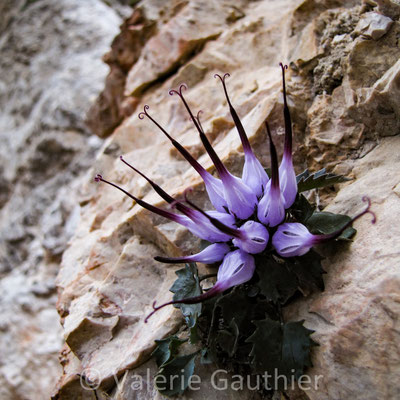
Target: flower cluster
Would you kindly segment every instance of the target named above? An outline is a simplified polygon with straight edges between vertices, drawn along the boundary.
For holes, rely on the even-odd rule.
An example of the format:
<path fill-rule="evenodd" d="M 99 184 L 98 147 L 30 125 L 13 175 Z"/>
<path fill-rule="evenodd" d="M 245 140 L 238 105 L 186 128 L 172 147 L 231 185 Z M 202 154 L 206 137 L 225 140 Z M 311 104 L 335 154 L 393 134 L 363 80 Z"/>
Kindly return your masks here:
<path fill-rule="evenodd" d="M 217 155 L 204 132 L 199 116 L 200 112 L 195 117 L 181 92 L 187 86 L 182 84 L 178 90 L 171 90 L 169 94 L 179 96 L 196 128 L 203 144 L 214 164 L 220 180 L 213 176 L 202 167 L 148 112 L 149 106 L 145 104 L 144 111 L 139 114 L 140 119 L 147 117 L 163 132 L 173 145 L 202 177 L 210 200 L 216 210 L 204 211 L 188 199 L 185 192 L 185 201 L 178 201 L 168 194 L 155 183 L 121 157 L 123 162 L 148 181 L 157 193 L 179 213 L 163 210 L 137 198 L 123 189 L 99 175 L 94 180 L 104 182 L 117 188 L 130 197 L 145 209 L 183 225 L 196 236 L 212 243 L 198 254 L 177 258 L 156 257 L 156 260 L 167 263 L 199 262 L 208 264 L 220 262 L 216 283 L 211 289 L 198 296 L 169 302 L 157 307 L 153 304 L 154 311 L 147 317 L 166 305 L 178 303 L 192 304 L 206 300 L 232 287 L 249 281 L 252 277 L 256 267 L 254 255 L 266 251 L 267 247 L 282 257 L 291 257 L 304 255 L 315 245 L 338 237 L 355 220 L 369 211 L 370 203 L 369 198 L 362 198 L 368 202 L 368 207 L 352 219 L 340 229 L 328 235 L 314 235 L 302 224 L 289 217 L 288 211 L 295 201 L 297 194 L 297 183 L 292 158 L 292 124 L 286 96 L 285 77 L 286 66 L 280 64 L 282 70 L 285 130 L 285 140 L 283 157 L 279 167 L 277 154 L 267 121 L 265 124 L 269 139 L 271 164 L 271 178 L 267 173 L 254 154 L 243 126 L 229 98 L 225 81 L 229 74 L 214 76 L 221 81 L 231 115 L 240 137 L 244 153 L 244 164 L 242 177 L 238 178 L 230 173 Z"/>

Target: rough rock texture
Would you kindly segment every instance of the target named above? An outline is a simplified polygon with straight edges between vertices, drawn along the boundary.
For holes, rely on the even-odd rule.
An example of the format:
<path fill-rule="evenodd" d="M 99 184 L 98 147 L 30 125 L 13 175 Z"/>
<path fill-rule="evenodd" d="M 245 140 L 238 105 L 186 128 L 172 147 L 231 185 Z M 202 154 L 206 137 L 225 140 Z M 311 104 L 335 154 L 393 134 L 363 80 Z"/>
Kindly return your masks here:
<path fill-rule="evenodd" d="M 370 195 L 377 218 L 377 224 L 371 225 L 370 218 L 365 218 L 354 224 L 359 233 L 347 251 L 343 251 L 348 247 L 341 245 L 326 253 L 327 259 L 323 265 L 328 273 L 325 280 L 326 291 L 291 306 L 287 317 L 305 319 L 308 326 L 317 331 L 313 336 L 320 345 L 314 352 L 314 367 L 311 371 L 312 375 L 324 375 L 318 388 L 307 393 L 310 398 L 323 400 L 355 398 L 370 400 L 379 398 L 392 399 L 398 398 L 400 391 L 398 378 L 400 353 L 398 346 L 400 325 L 399 319 L 400 309 L 400 286 L 399 263 L 400 251 L 397 244 L 400 233 L 400 226 L 393 222 L 392 216 L 398 213 L 400 202 L 400 177 L 398 173 L 400 166 L 400 135 L 392 138 L 384 138 L 375 149 L 363 158 L 357 161 L 353 171 L 355 181 L 341 190 L 327 210 L 332 212 L 354 214 L 360 206 L 360 194 L 366 193 Z"/>
<path fill-rule="evenodd" d="M 212 166 L 178 99 L 167 96 L 167 91 L 183 82 L 189 85 L 186 98 L 194 110 L 203 109 L 202 124 L 216 151 L 234 173 L 240 173 L 242 162 L 239 137 L 233 126 L 219 82 L 212 78 L 213 73 L 230 71 L 228 88 L 258 156 L 266 166 L 269 158 L 262 122 L 268 117 L 278 143 L 282 144 L 283 129 L 280 60 L 289 63 L 288 92 L 294 123 L 296 148 L 295 159 L 299 173 L 306 164 L 314 170 L 323 166 L 354 178 L 337 195 L 330 209 L 354 215 L 359 209 L 362 195 L 370 194 L 378 217 L 378 224 L 372 227 L 367 218 L 357 223 L 359 231 L 355 242 L 340 255 L 332 254 L 325 267 L 329 270 L 326 292 L 296 304 L 287 313 L 294 319 L 305 318 L 307 327 L 318 330 L 316 338 L 322 345 L 313 354 L 315 367 L 309 373 L 323 376 L 318 388 L 304 394 L 288 393 L 291 398 L 338 399 L 398 398 L 399 356 L 396 352 L 398 272 L 394 269 L 399 262 L 393 218 L 400 208 L 398 168 L 400 149 L 398 137 L 400 120 L 399 4 L 394 1 L 277 0 L 243 1 L 148 1 L 139 4 L 122 28 L 105 60 L 112 67 L 105 88 L 89 114 L 90 125 L 102 137 L 111 133 L 93 164 L 92 175 L 100 173 L 152 204 L 164 205 L 147 183 L 118 160 L 120 154 L 175 196 L 180 196 L 185 188 L 193 187 L 198 205 L 208 205 L 200 179 L 149 120 L 140 121 L 136 114 L 148 103 L 151 114 L 207 168 Z M 183 229 L 143 210 L 114 189 L 88 181 L 80 188 L 81 218 L 73 238 L 64 254 L 58 280 L 59 294 L 58 309 L 62 319 L 66 344 L 62 354 L 63 373 L 54 397 L 61 399 L 89 398 L 94 394 L 83 388 L 79 374 L 98 385 L 115 399 L 156 398 L 151 382 L 140 393 L 129 385 L 135 375 L 155 371 L 152 361 L 147 361 L 156 339 L 176 331 L 180 324 L 179 313 L 170 306 L 159 312 L 146 324 L 142 323 L 153 301 L 162 302 L 172 297 L 167 290 L 172 284 L 176 267 L 157 264 L 151 258 L 156 254 L 176 255 L 197 249 L 199 243 Z M 219 398 L 222 394 L 209 388 L 188 394 L 188 399 Z M 223 393 L 226 398 L 257 398 L 257 392 Z M 323 206 L 336 195 L 335 188 L 316 196 Z M 204 370 L 203 381 L 208 382 L 211 372 Z"/>
<path fill-rule="evenodd" d="M 80 212 L 75 193 L 79 185 L 77 178 L 85 174 L 96 152 L 101 145 L 101 140 L 89 132 L 83 122 L 89 104 L 98 96 L 108 69 L 100 60 L 117 31 L 120 19 L 114 10 L 100 1 L 63 0 L 13 1 L 0 1 L 0 186 L 0 399 L 17 399 L 41 400 L 49 397 L 61 370 L 58 360 L 58 354 L 63 344 L 61 327 L 55 306 L 57 298 L 55 280 L 62 254 L 78 223 Z M 127 9 L 119 7 L 120 12 Z"/>

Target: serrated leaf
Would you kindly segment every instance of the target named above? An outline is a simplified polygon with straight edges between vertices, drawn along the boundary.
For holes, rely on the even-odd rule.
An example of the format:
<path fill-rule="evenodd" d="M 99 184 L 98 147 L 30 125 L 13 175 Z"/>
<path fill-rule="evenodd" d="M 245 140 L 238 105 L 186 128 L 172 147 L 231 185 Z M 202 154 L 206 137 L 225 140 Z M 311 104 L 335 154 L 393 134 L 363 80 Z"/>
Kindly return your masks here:
<path fill-rule="evenodd" d="M 214 316 L 217 311 L 217 308 L 220 308 L 222 317 L 224 322 L 228 327 L 233 318 L 241 331 L 245 325 L 249 325 L 251 323 L 252 315 L 252 310 L 254 307 L 254 302 L 248 296 L 245 290 L 239 287 L 235 287 L 232 291 L 222 296 L 217 300 L 215 309 L 214 310 Z"/>
<path fill-rule="evenodd" d="M 330 186 L 337 183 L 343 182 L 349 180 L 341 175 L 337 175 L 330 173 L 326 172 L 325 168 L 312 174 L 307 169 L 296 177 L 297 181 L 298 189 L 298 193 L 317 188 L 325 187 L 326 186 Z"/>
<path fill-rule="evenodd" d="M 279 367 L 281 358 L 282 348 L 282 328 L 280 322 L 272 320 L 268 318 L 260 321 L 253 321 L 253 324 L 257 327 L 253 334 L 248 338 L 246 340 L 247 343 L 251 343 L 253 347 L 249 355 L 252 359 L 252 365 L 254 372 L 262 374 L 265 372 L 269 372 Z"/>
<path fill-rule="evenodd" d="M 173 396 L 181 394 L 187 389 L 190 378 L 194 373 L 195 359 L 199 353 L 198 351 L 190 354 L 172 358 L 168 363 L 162 365 L 162 367 L 154 378 L 155 386 L 160 393 L 165 396 Z"/>
<path fill-rule="evenodd" d="M 239 336 L 239 329 L 236 323 L 234 317 L 229 324 L 229 330 L 220 330 L 218 333 L 218 341 L 222 349 L 231 357 L 233 357 L 237 349 Z"/>
<path fill-rule="evenodd" d="M 257 285 L 260 289 L 261 293 L 267 298 L 265 299 L 278 303 L 285 304 L 289 298 L 293 296 L 297 289 L 298 285 L 296 277 L 287 267 L 285 263 L 280 264 L 270 256 L 265 256 L 263 257 L 256 257 L 257 273 L 259 277 L 259 281 Z"/>
<path fill-rule="evenodd" d="M 314 214 L 307 220 L 305 224 L 310 231 L 315 234 L 329 234 L 339 230 L 351 220 L 349 216 L 340 214 L 336 214 L 328 212 L 314 212 Z M 349 227 L 340 235 L 339 239 L 349 240 L 356 232 L 355 228 Z"/>
<path fill-rule="evenodd" d="M 323 270 L 321 262 L 322 258 L 318 253 L 311 249 L 309 252 L 302 256 L 292 258 L 286 261 L 287 266 L 297 278 L 299 288 L 303 295 L 308 295 L 316 290 L 324 291 L 324 285 L 323 276 L 326 272 Z"/>
<path fill-rule="evenodd" d="M 290 370 L 295 368 L 295 377 L 298 378 L 303 372 L 306 367 L 312 366 L 310 349 L 317 344 L 309 337 L 315 331 L 307 329 L 303 326 L 304 320 L 303 321 L 289 322 L 283 325 L 282 361 L 285 360 L 284 364 L 286 368 L 290 365 Z"/>
<path fill-rule="evenodd" d="M 175 272 L 178 278 L 174 283 L 170 290 L 170 291 L 174 293 L 173 300 L 179 300 L 200 295 L 202 292 L 199 281 L 197 267 L 195 263 L 185 264 L 185 268 Z M 197 329 L 196 325 L 198 317 L 201 313 L 202 306 L 201 302 L 196 304 L 177 304 L 176 307 L 181 309 L 183 315 L 184 315 L 187 326 L 188 324 L 190 342 L 194 343 L 198 340 Z"/>
<path fill-rule="evenodd" d="M 305 368 L 312 365 L 310 355 L 311 347 L 317 345 L 309 336 L 314 332 L 308 329 L 303 326 L 304 321 L 290 322 L 283 324 L 279 322 L 268 319 L 253 322 L 257 327 L 254 333 L 246 341 L 253 345 L 250 355 L 252 358 L 252 366 L 255 373 L 263 374 L 266 372 L 272 376 L 285 375 L 288 379 L 297 378 L 304 373 Z M 282 384 L 282 380 L 278 380 L 278 384 Z"/>
<path fill-rule="evenodd" d="M 179 338 L 174 335 L 160 340 L 155 340 L 157 346 L 153 352 L 152 352 L 151 356 L 155 357 L 156 363 L 159 368 L 164 364 L 171 360 L 177 353 L 179 346 L 183 343 L 187 341 Z"/>

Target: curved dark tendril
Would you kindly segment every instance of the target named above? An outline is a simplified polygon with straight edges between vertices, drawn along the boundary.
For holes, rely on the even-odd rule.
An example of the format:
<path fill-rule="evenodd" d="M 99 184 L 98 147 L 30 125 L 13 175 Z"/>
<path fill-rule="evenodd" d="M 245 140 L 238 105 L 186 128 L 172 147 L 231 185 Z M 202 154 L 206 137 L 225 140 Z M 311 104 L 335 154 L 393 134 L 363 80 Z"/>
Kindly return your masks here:
<path fill-rule="evenodd" d="M 148 113 L 147 112 L 148 109 L 150 108 L 149 105 L 145 104 L 144 107 L 144 111 L 139 113 L 138 116 L 139 119 L 143 120 L 145 116 L 150 117 Z"/>
<path fill-rule="evenodd" d="M 170 95 L 177 94 L 182 101 L 187 111 L 195 126 L 199 133 L 202 143 L 213 162 L 221 178 L 221 179 L 230 177 L 227 170 L 212 147 L 212 146 L 204 132 L 198 122 L 196 118 L 193 114 L 188 104 L 181 91 L 183 87 L 187 88 L 186 84 L 182 84 L 179 89 L 179 91 L 175 90 L 170 90 Z"/>
<path fill-rule="evenodd" d="M 218 78 L 221 80 L 226 99 L 228 103 L 231 115 L 239 134 L 242 144 L 245 155 L 253 154 L 247 135 L 239 117 L 230 100 L 227 90 L 225 79 L 231 75 L 226 72 L 222 78 L 219 74 L 214 74 L 214 78 Z"/>
<path fill-rule="evenodd" d="M 173 204 L 177 204 L 176 208 L 180 211 L 187 215 L 188 212 L 193 211 L 184 205 L 185 204 L 180 203 L 167 193 L 158 185 L 144 174 L 140 171 L 134 167 L 125 160 L 124 160 L 123 156 L 120 156 L 120 160 L 124 163 L 129 167 L 142 176 L 164 200 L 172 206 Z"/>
<path fill-rule="evenodd" d="M 367 202 L 367 208 L 355 216 L 349 221 L 341 228 L 337 231 L 330 234 L 322 235 L 314 235 L 315 241 L 317 243 L 321 243 L 326 241 L 329 240 L 338 238 L 342 233 L 358 219 L 362 216 L 368 213 L 372 215 L 372 219 L 371 223 L 374 224 L 376 223 L 376 216 L 374 212 L 370 210 L 371 204 L 371 199 L 367 196 L 363 196 L 362 199 L 363 202 Z"/>
<path fill-rule="evenodd" d="M 102 175 L 98 174 L 97 174 L 94 179 L 97 183 L 98 182 L 102 180 L 103 179 Z"/>
<path fill-rule="evenodd" d="M 199 110 L 196 117 L 195 117 L 199 126 L 201 129 L 204 134 L 204 130 L 200 121 L 200 114 L 204 112 L 201 110 Z"/>
<path fill-rule="evenodd" d="M 281 63 L 279 65 L 281 66 L 282 72 L 283 94 L 284 108 L 285 134 L 284 153 L 287 157 L 291 157 L 292 151 L 292 125 L 290 113 L 287 103 L 286 83 L 285 76 L 285 72 L 288 68 L 288 66 Z"/>
<path fill-rule="evenodd" d="M 152 117 L 147 113 L 149 106 L 145 104 L 144 111 L 139 114 L 139 118 L 142 119 L 146 116 L 156 125 L 171 142 L 172 144 L 182 155 L 192 166 L 199 174 L 203 178 L 209 174 L 193 157 L 181 144 L 171 137 L 167 131 Z M 174 91 L 177 93 L 179 92 Z"/>
<path fill-rule="evenodd" d="M 363 202 L 367 202 L 367 206 L 366 210 L 359 215 L 360 216 L 355 217 L 358 218 L 363 215 L 367 213 L 371 214 L 373 218 L 372 217 L 371 223 L 374 224 L 375 224 L 377 219 L 376 218 L 376 214 L 372 211 L 370 210 L 371 204 L 371 199 L 367 196 L 363 196 L 362 199 Z"/>
<path fill-rule="evenodd" d="M 244 232 L 239 230 L 239 229 L 232 228 L 224 224 L 215 218 L 214 218 L 210 216 L 204 211 L 199 207 L 187 198 L 187 194 L 193 190 L 189 188 L 184 191 L 185 202 L 187 203 L 193 208 L 198 211 L 207 218 L 208 218 L 211 223 L 218 229 L 224 233 L 230 235 L 239 239 L 244 239 Z"/>
<path fill-rule="evenodd" d="M 133 200 L 142 207 L 154 213 L 169 219 L 173 221 L 178 222 L 179 215 L 166 211 L 150 204 L 134 196 L 130 193 L 126 191 L 126 190 L 111 182 L 106 180 L 99 174 L 97 174 L 95 178 L 94 178 L 96 182 L 100 181 L 114 187 L 122 192 Z"/>
<path fill-rule="evenodd" d="M 222 83 L 225 83 L 225 79 L 228 77 L 230 77 L 230 74 L 229 73 L 225 73 L 222 78 L 221 75 L 220 75 L 216 73 L 215 75 L 214 73 L 214 78 L 218 78 L 217 77 L 220 79 Z"/>
<path fill-rule="evenodd" d="M 179 87 L 179 89 L 178 90 L 172 89 L 168 91 L 169 95 L 174 96 L 172 95 L 176 94 L 181 97 L 183 96 L 182 93 L 182 91 L 183 87 L 186 91 L 188 89 L 187 85 L 184 83 L 182 83 Z"/>
<path fill-rule="evenodd" d="M 284 99 L 284 104 L 286 104 L 286 89 L 285 74 L 285 70 L 288 70 L 288 66 L 286 65 L 284 65 L 280 62 L 279 64 L 282 70 L 283 89 Z"/>
<path fill-rule="evenodd" d="M 221 290 L 218 286 L 218 284 L 216 284 L 209 290 L 205 292 L 198 296 L 193 297 L 179 300 L 174 300 L 163 304 L 159 306 L 156 306 L 156 301 L 154 301 L 152 305 L 153 309 L 151 313 L 147 315 L 144 321 L 146 323 L 147 323 L 149 318 L 156 312 L 166 306 L 176 304 L 194 304 L 202 302 L 216 295 L 221 292 Z"/>

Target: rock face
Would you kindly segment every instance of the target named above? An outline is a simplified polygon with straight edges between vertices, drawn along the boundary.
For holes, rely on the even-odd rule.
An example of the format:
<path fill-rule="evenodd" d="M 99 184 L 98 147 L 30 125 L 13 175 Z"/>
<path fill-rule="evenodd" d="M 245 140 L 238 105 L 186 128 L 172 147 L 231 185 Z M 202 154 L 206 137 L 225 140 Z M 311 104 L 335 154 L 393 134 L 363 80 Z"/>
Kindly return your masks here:
<path fill-rule="evenodd" d="M 396 172 L 400 166 L 400 136 L 384 138 L 376 148 L 363 158 L 357 161 L 353 171 L 355 181 L 341 190 L 327 210 L 333 212 L 355 213 L 361 194 L 368 193 L 373 203 L 373 209 L 377 217 L 377 223 L 372 226 L 368 217 L 354 224 L 359 232 L 347 252 L 344 245 L 326 254 L 325 268 L 328 273 L 325 280 L 326 291 L 291 306 L 287 317 L 306 319 L 307 325 L 316 331 L 314 337 L 320 345 L 315 351 L 312 375 L 323 375 L 318 388 L 313 388 L 306 394 L 312 399 L 332 399 L 361 398 L 366 400 L 379 398 L 396 399 L 399 393 L 398 381 L 400 352 L 396 345 L 398 341 L 400 304 L 400 278 L 398 268 L 399 250 L 396 244 L 400 229 L 390 216 L 397 212 L 400 204 L 399 191 L 400 176 Z"/>
<path fill-rule="evenodd" d="M 101 56 L 109 47 L 111 40 L 117 33 L 120 18 L 114 10 L 100 1 L 91 0 L 83 2 L 78 0 L 46 1 L 5 1 L 0 3 L 0 166 L 0 354 L 0 399 L 44 399 L 50 396 L 61 370 L 57 356 L 62 346 L 62 332 L 55 306 L 57 298 L 55 280 L 62 254 L 79 221 L 79 206 L 77 201 L 78 177 L 84 175 L 101 143 L 100 139 L 90 133 L 83 122 L 90 103 L 98 96 L 108 69 L 101 61 Z"/>
<path fill-rule="evenodd" d="M 400 206 L 398 169 L 400 144 L 398 138 L 400 118 L 399 6 L 397 1 L 274 0 L 213 2 L 196 0 L 190 2 L 149 0 L 139 4 L 122 28 L 105 60 L 111 67 L 105 89 L 92 108 L 88 119 L 93 130 L 101 137 L 109 135 L 91 169 L 91 176 L 100 173 L 153 205 L 164 205 L 145 181 L 118 160 L 120 153 L 173 196 L 180 196 L 186 187 L 192 187 L 199 206 L 209 206 L 200 179 L 149 120 L 139 121 L 136 114 L 148 103 L 151 115 L 211 171 L 212 166 L 182 106 L 176 98 L 168 98 L 167 91 L 183 82 L 189 85 L 186 98 L 194 110 L 203 109 L 202 124 L 216 151 L 233 173 L 239 174 L 242 166 L 239 137 L 233 126 L 221 87 L 211 75 L 229 71 L 228 88 L 258 157 L 267 167 L 269 158 L 263 127 L 264 120 L 268 119 L 275 136 L 282 139 L 283 130 L 280 61 L 289 63 L 288 90 L 296 141 L 295 159 L 298 173 L 307 165 L 314 170 L 323 166 L 354 179 L 337 193 L 337 188 L 315 195 L 321 206 L 333 201 L 330 210 L 352 214 L 359 210 L 362 195 L 369 194 L 378 217 L 378 224 L 372 227 L 367 218 L 355 224 L 359 231 L 355 243 L 339 254 L 331 254 L 326 263 L 328 273 L 326 292 L 298 302 L 286 311 L 291 319 L 304 319 L 321 345 L 313 354 L 314 367 L 309 374 L 323 376 L 318 387 L 302 394 L 289 393 L 290 398 L 329 399 L 365 399 L 398 397 L 399 354 L 395 350 L 398 308 L 398 272 L 399 255 L 396 244 L 398 229 L 392 221 Z M 177 255 L 195 250 L 199 244 L 183 229 L 144 210 L 112 188 L 96 185 L 89 178 L 80 188 L 80 220 L 72 240 L 64 253 L 57 282 L 59 289 L 58 309 L 62 319 L 66 344 L 62 353 L 63 372 L 54 398 L 64 399 L 89 398 L 94 394 L 84 388 L 78 374 L 99 386 L 115 399 L 157 398 L 150 380 L 141 392 L 134 391 L 130 383 L 136 374 L 154 373 L 153 361 L 147 361 L 155 340 L 175 331 L 180 327 L 179 313 L 173 308 L 165 308 L 144 325 L 144 319 L 154 301 L 168 301 L 176 267 L 159 264 L 152 259 L 155 254 Z M 206 389 L 188 394 L 190 398 L 220 397 L 221 392 Z M 257 398 L 257 393 L 243 391 L 239 393 L 225 392 L 226 397 Z M 210 371 L 204 371 L 204 380 L 209 379 Z"/>

